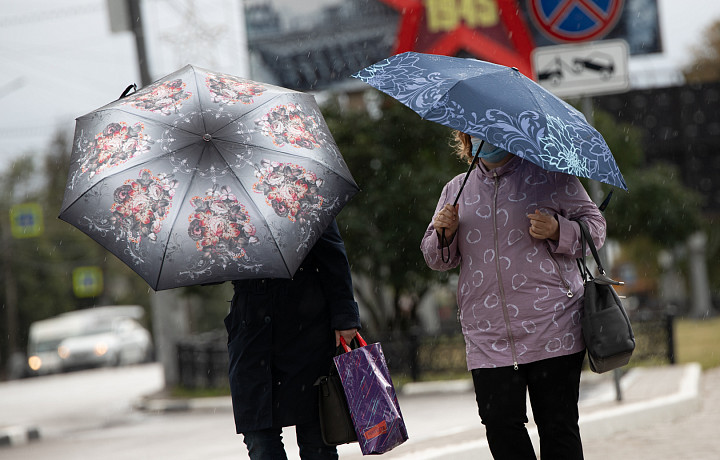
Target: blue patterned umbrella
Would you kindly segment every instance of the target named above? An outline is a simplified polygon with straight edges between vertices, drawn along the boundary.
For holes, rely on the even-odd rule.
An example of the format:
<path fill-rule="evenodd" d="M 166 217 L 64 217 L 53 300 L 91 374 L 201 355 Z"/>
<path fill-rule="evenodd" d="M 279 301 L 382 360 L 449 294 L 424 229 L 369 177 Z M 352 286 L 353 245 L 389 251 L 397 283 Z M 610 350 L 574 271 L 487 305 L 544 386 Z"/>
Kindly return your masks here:
<path fill-rule="evenodd" d="M 589 178 L 627 190 L 627 186 L 608 146 L 600 133 L 590 125 L 581 113 L 522 74 L 517 69 L 478 60 L 409 52 L 387 58 L 352 75 L 391 96 L 418 113 L 422 117 L 479 138 L 549 170 Z"/>

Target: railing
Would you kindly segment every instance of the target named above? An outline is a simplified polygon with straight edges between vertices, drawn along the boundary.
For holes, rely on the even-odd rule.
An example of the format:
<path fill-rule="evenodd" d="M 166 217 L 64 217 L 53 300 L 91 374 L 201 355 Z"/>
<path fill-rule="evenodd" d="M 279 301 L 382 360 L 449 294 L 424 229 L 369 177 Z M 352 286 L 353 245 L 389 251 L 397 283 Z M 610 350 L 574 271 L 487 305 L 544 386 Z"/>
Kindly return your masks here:
<path fill-rule="evenodd" d="M 465 357 L 465 343 L 461 334 L 429 335 L 389 333 L 379 337 L 365 337 L 368 343 L 380 342 L 389 368 L 393 375 L 403 374 L 416 381 L 437 375 L 467 372 Z M 179 382 L 182 387 L 191 388 L 219 388 L 228 386 L 228 361 L 226 341 L 226 334 L 224 330 L 202 334 L 177 343 Z M 673 330 L 674 316 L 663 312 L 654 311 L 632 312 L 631 319 L 637 342 L 636 348 L 630 364 L 646 362 L 675 364 L 675 347 Z M 622 398 L 618 391 L 618 399 Z"/>

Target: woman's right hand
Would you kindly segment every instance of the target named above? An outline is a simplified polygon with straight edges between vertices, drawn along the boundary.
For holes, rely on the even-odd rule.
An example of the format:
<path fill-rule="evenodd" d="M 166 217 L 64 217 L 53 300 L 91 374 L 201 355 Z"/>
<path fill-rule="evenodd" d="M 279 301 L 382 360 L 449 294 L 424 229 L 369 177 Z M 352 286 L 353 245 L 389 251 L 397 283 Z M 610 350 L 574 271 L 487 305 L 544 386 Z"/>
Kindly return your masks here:
<path fill-rule="evenodd" d="M 459 223 L 458 210 L 458 204 L 454 205 L 446 204 L 436 215 L 433 221 L 433 225 L 439 236 L 442 234 L 442 229 L 445 228 L 445 235 L 448 241 L 452 241 L 453 238 L 458 228 Z"/>

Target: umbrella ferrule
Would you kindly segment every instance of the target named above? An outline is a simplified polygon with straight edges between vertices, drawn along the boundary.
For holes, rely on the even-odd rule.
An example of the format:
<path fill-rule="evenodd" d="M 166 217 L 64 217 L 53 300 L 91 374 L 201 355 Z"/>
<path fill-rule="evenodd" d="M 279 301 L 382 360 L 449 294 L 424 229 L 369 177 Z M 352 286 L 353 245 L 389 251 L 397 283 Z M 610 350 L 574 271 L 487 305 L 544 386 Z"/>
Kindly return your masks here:
<path fill-rule="evenodd" d="M 210 142 L 212 140 L 212 136 L 210 134 L 206 133 L 207 134 L 203 134 L 202 139 L 207 142 Z"/>

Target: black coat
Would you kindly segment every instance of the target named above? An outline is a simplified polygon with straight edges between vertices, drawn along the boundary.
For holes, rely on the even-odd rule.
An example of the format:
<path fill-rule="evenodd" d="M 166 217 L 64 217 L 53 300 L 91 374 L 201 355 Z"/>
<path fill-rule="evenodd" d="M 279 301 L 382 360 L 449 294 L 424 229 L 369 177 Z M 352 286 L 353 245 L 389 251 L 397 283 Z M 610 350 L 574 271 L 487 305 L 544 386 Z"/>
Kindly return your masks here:
<path fill-rule="evenodd" d="M 335 351 L 335 331 L 360 327 L 358 308 L 353 296 L 349 266 L 343 242 L 334 220 L 314 246 L 292 279 L 266 279 L 233 281 L 235 290 L 229 315 L 224 319 L 228 335 L 230 389 L 237 432 L 253 431 L 271 427 L 290 426 L 318 418 L 317 389 L 314 384 L 319 376 L 326 375 Z"/>

